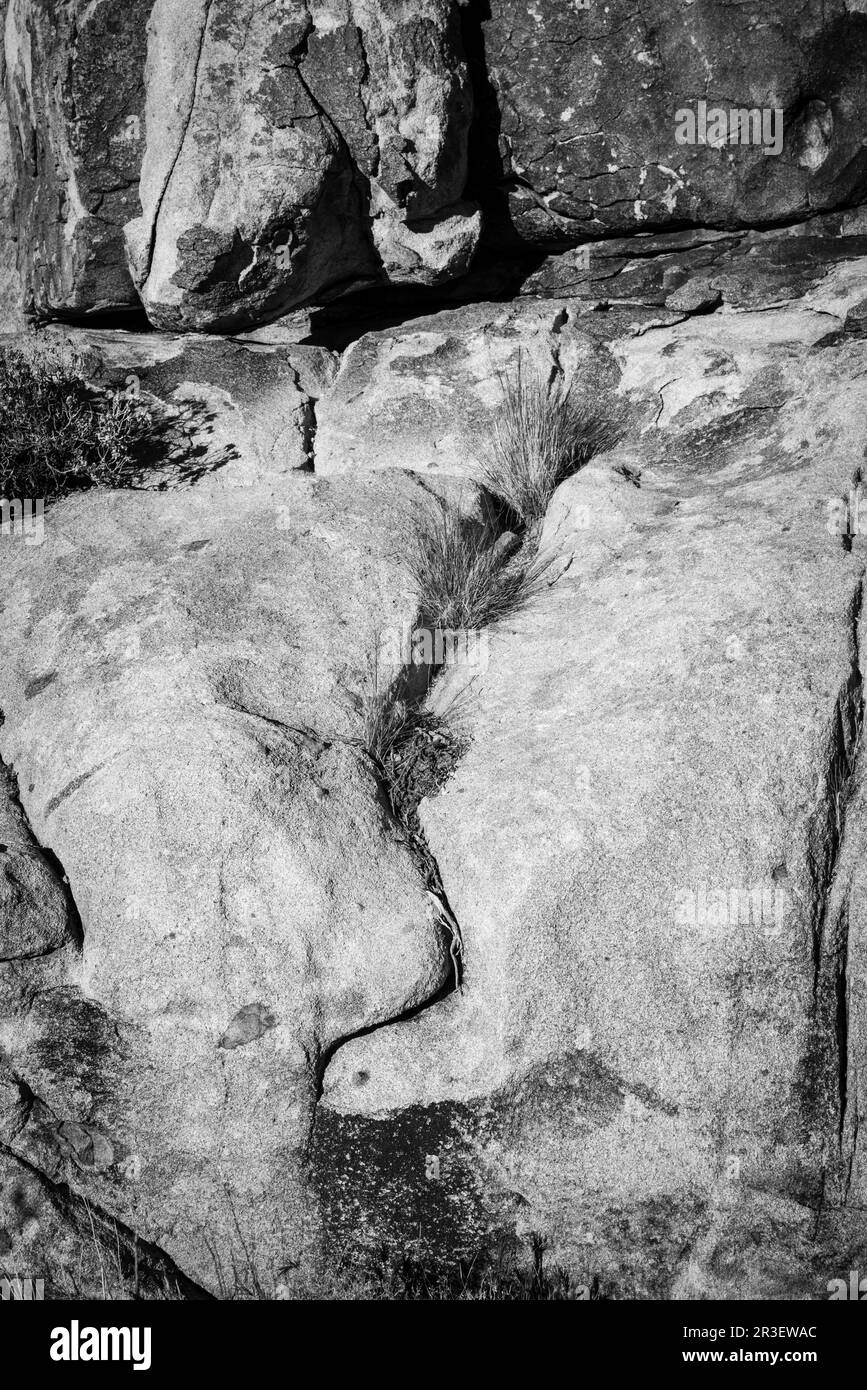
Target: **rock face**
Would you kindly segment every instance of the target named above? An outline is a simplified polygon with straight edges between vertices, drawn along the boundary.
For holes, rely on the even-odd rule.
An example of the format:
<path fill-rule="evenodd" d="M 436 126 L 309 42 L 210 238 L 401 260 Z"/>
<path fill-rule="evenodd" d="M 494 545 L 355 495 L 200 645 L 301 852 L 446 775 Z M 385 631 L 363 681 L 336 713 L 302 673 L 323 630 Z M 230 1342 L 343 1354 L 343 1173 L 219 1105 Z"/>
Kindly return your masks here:
<path fill-rule="evenodd" d="M 656 0 L 639 11 L 624 0 L 569 5 L 492 0 L 480 20 L 483 33 L 475 59 L 485 95 L 478 138 L 479 158 L 513 189 L 502 197 L 498 220 L 500 237 L 518 236 L 529 242 L 566 242 L 630 229 L 688 223 L 726 227 L 773 222 L 844 204 L 864 192 L 866 174 L 864 77 L 867 60 L 867 22 L 859 7 L 844 3 L 795 5 L 783 0 L 758 8 L 718 0 Z M 779 149 L 764 136 L 756 143 L 729 139 L 715 145 L 700 142 L 700 100 L 710 110 L 778 111 Z M 693 143 L 679 143 L 677 113 L 690 108 L 699 122 Z"/>
<path fill-rule="evenodd" d="M 0 320 L 4 327 L 16 327 L 21 315 L 21 290 L 17 261 L 18 246 L 15 218 L 15 206 L 17 198 L 17 176 L 12 143 L 12 133 L 5 104 L 0 104 Z M 5 92 L 5 52 L 0 48 L 0 91 Z M 0 7 L 0 21 L 5 21 L 5 5 Z"/>
<path fill-rule="evenodd" d="M 614 1297 L 817 1297 L 866 1237 L 848 1164 L 859 1161 L 860 1064 L 850 1028 L 863 1029 L 862 962 L 847 965 L 847 936 L 859 911 L 862 545 L 848 493 L 861 468 L 860 393 L 864 261 L 838 265 L 785 307 L 623 325 L 618 313 L 608 343 L 630 426 L 625 440 L 561 487 L 548 513 L 542 543 L 560 575 L 519 618 L 492 633 L 489 666 L 470 683 L 472 747 L 438 798 L 422 807 L 422 821 L 465 941 L 465 989 L 411 1021 L 349 1042 L 328 1067 L 316 1128 L 323 1205 L 341 1238 L 365 1228 L 399 1248 L 424 1233 L 420 1254 L 477 1246 L 480 1230 L 543 1234 L 555 1261 Z M 355 1173 L 368 1154 L 361 1217 L 342 1174 Z"/>
<path fill-rule="evenodd" d="M 250 0 L 139 0 L 120 6 L 113 0 L 9 0 L 6 27 L 6 98 L 13 129 L 15 219 L 0 248 L 0 287 L 10 275 L 17 242 L 24 302 L 41 317 L 84 316 L 143 305 L 155 327 L 165 330 L 235 332 L 359 288 L 432 287 L 458 280 L 469 270 L 484 225 L 488 258 L 516 248 L 560 246 L 649 229 L 759 227 L 852 205 L 867 187 L 865 76 L 867 69 L 867 20 L 840 0 L 797 7 L 782 0 L 759 13 L 727 0 L 657 0 L 639 15 L 622 0 L 607 5 L 429 0 L 270 0 L 265 6 Z"/>
<path fill-rule="evenodd" d="M 478 236 L 479 216 L 463 199 L 472 102 L 453 0 L 423 0 L 412 6 L 339 0 L 307 5 L 218 0 L 157 0 L 151 18 L 147 70 L 147 142 L 142 172 L 143 216 L 128 228 L 132 265 L 150 319 L 162 328 L 229 328 L 256 322 L 317 296 L 380 279 L 432 284 L 466 270 Z"/>
<path fill-rule="evenodd" d="M 24 298 L 40 316 L 80 315 L 131 308 L 139 304 L 126 262 L 122 226 L 140 211 L 138 184 L 143 144 L 145 27 L 152 0 L 130 0 L 121 5 L 112 0 L 67 0 L 9 0 L 5 32 L 7 102 L 14 132 L 12 144 L 17 168 L 17 233 Z"/>
<path fill-rule="evenodd" d="M 322 474 L 336 474 L 359 469 L 410 468 L 436 476 L 479 477 L 494 417 L 503 400 L 504 384 L 521 357 L 527 370 L 547 375 L 564 340 L 562 330 L 570 316 L 564 300 L 522 305 L 474 305 L 409 321 L 398 328 L 367 333 L 344 352 L 333 385 L 324 394 L 317 411 L 316 468 Z M 581 342 L 582 367 L 594 358 L 594 345 L 586 335 Z M 600 371 L 614 377 L 608 353 L 595 354 Z"/>
<path fill-rule="evenodd" d="M 26 1268 L 68 1294 L 73 1267 L 125 1296 L 268 1297 L 327 1289 L 349 1261 L 389 1257 L 427 1270 L 543 1257 L 571 1288 L 613 1299 L 814 1299 L 866 1261 L 867 799 L 863 757 L 867 366 L 867 212 L 862 207 L 867 18 L 838 0 L 761 11 L 736 3 L 464 5 L 450 0 L 157 0 L 155 5 L 9 0 L 6 34 L 10 142 L 0 121 L 0 303 L 14 327 L 17 274 L 39 316 L 71 318 L 130 306 L 137 290 L 157 331 L 62 323 L 36 340 L 72 347 L 89 389 L 144 397 L 159 417 L 133 488 L 80 494 L 49 505 L 36 544 L 0 530 L 0 1268 Z M 413 729 L 399 756 L 383 735 L 379 654 L 435 605 L 414 587 L 418 510 L 441 504 L 470 526 L 492 511 L 499 556 L 541 551 L 526 603 L 484 631 L 479 660 L 400 668 L 385 712 Z M 536 528 L 482 495 L 492 435 L 518 377 L 570 389 L 597 447 L 588 464 L 563 470 Z M 702 102 L 783 112 L 782 149 L 676 142 L 677 112 Z M 471 196 L 484 203 L 493 256 L 456 290 L 480 234 Z M 448 590 L 470 531 L 457 529 L 440 587 Z"/>
<path fill-rule="evenodd" d="M 855 213 L 794 232 L 648 239 L 640 268 L 617 242 L 573 294 L 463 307 L 363 335 L 339 357 L 313 346 L 72 331 L 93 379 L 120 385 L 132 374 L 161 401 L 226 392 L 218 437 L 239 436 L 235 457 L 192 482 L 165 474 L 148 491 L 81 496 L 48 510 L 43 545 L 0 547 L 5 612 L 0 753 L 10 774 L 0 826 L 8 891 L 0 896 L 0 1215 L 11 1253 L 73 1243 L 83 1203 L 121 1233 L 119 1281 L 140 1239 L 150 1280 L 188 1280 L 187 1293 L 261 1297 L 321 1276 L 336 1249 L 364 1258 L 383 1249 L 436 1266 L 544 1243 L 548 1264 L 608 1298 L 814 1298 L 867 1256 L 863 1063 L 865 991 L 863 696 L 865 241 Z M 432 491 L 452 504 L 472 498 L 485 437 L 517 366 L 563 379 L 613 427 L 603 452 L 556 491 L 540 536 L 547 577 L 522 612 L 488 632 L 487 664 L 440 674 L 430 700 L 448 721 L 458 709 L 468 745 L 447 782 L 419 806 L 428 857 L 394 820 L 365 742 L 365 668 L 384 627 L 405 628 L 417 608 L 406 570 L 407 520 Z M 552 292 L 575 272 L 571 256 L 538 267 L 538 285 Z M 459 991 L 445 906 L 464 944 Z M 272 443 L 255 454 L 253 422 Z"/>
<path fill-rule="evenodd" d="M 280 1272 L 313 1238 L 303 1159 L 322 1067 L 342 1038 L 413 1009 L 448 983 L 451 961 L 419 869 L 385 807 L 372 762 L 360 748 L 365 667 L 379 625 L 404 619 L 407 597 L 387 536 L 414 491 L 286 479 L 263 492 L 202 484 L 191 490 L 112 495 L 57 505 L 36 559 L 5 544 L 3 593 L 29 638 L 5 647 L 2 690 L 4 759 L 14 769 L 30 825 L 63 864 L 81 917 L 81 943 L 4 980 L 3 1047 L 16 1084 L 39 1102 L 14 1129 L 10 1151 L 114 1215 L 173 1258 L 194 1281 L 227 1296 L 240 1285 L 272 1294 Z M 26 1007 L 26 1032 L 10 1023 Z"/>

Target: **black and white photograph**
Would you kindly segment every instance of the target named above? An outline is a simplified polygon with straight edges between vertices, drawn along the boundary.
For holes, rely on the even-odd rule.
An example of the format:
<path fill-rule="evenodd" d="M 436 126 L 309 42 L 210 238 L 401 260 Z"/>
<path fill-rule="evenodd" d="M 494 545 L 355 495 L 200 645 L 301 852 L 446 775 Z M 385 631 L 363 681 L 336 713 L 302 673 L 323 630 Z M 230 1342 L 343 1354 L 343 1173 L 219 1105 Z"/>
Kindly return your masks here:
<path fill-rule="evenodd" d="M 573 1303 L 544 1314 L 576 1342 L 663 1372 L 720 1362 L 825 1365 L 854 1318 L 826 1306 L 867 1298 L 867 757 L 862 757 L 867 536 L 867 0 L 0 0 L 0 1251 L 0 1334 L 25 1374 L 196 1373 L 183 1328 L 227 1340 L 254 1318 L 264 1340 L 303 1334 L 309 1304 L 330 1304 L 339 1331 L 355 1305 Z M 436 1336 L 492 1326 L 455 1309 Z"/>

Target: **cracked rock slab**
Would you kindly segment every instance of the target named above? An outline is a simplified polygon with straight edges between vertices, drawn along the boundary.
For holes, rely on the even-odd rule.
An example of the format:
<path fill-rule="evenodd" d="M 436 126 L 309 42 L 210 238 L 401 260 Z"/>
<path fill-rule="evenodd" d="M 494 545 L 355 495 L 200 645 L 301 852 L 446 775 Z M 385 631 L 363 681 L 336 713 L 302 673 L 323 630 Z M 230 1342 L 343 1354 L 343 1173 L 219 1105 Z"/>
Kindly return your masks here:
<path fill-rule="evenodd" d="M 406 322 L 397 328 L 365 333 L 342 354 L 339 371 L 317 407 L 317 472 L 323 475 L 383 469 L 411 469 L 432 477 L 443 475 L 479 480 L 497 412 L 502 405 L 507 381 L 514 379 L 519 367 L 545 382 L 565 371 L 576 380 L 575 402 L 598 410 L 602 398 L 613 400 L 619 372 L 604 344 L 607 339 L 655 316 L 652 310 L 637 309 L 618 315 L 594 315 L 586 304 L 564 299 L 528 299 L 508 304 L 467 305 Z M 582 384 L 594 383 L 585 394 Z"/>

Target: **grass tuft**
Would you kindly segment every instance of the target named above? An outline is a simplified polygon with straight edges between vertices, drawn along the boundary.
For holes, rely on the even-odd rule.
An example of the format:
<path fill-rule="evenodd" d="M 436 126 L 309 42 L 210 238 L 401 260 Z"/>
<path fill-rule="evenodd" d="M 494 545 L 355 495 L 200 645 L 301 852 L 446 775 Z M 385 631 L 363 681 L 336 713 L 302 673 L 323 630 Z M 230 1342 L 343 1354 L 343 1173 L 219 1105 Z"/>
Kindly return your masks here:
<path fill-rule="evenodd" d="M 410 1252 L 401 1253 L 387 1249 L 339 1256 L 315 1275 L 312 1284 L 298 1286 L 295 1295 L 299 1298 L 322 1298 L 331 1300 L 386 1301 L 542 1301 L 604 1300 L 598 1278 L 594 1277 L 589 1285 L 584 1285 L 561 1267 L 546 1268 L 544 1262 L 544 1242 L 532 1237 L 532 1266 L 506 1254 L 500 1257 L 485 1253 L 447 1265 L 431 1265 Z"/>
<path fill-rule="evenodd" d="M 138 400 L 96 392 L 85 382 L 76 355 L 45 348 L 30 355 L 6 346 L 0 349 L 0 497 L 54 499 L 72 491 L 95 486 L 117 487 L 129 482 L 130 475 L 138 471 L 138 450 L 154 426 L 149 410 Z"/>
<path fill-rule="evenodd" d="M 586 410 L 579 407 L 573 398 L 571 385 L 545 381 L 537 374 L 526 372 L 520 358 L 514 380 L 502 379 L 504 403 L 494 422 L 494 432 L 483 465 L 484 484 L 494 496 L 502 500 L 527 529 L 536 527 L 541 521 L 558 486 L 587 463 L 598 447 L 598 427 Z"/>
<path fill-rule="evenodd" d="M 499 535 L 490 511 L 481 523 L 439 502 L 434 507 L 417 509 L 406 562 L 418 595 L 419 625 L 430 629 L 476 631 L 514 614 L 534 591 L 544 571 L 544 566 L 514 557 L 518 539 L 509 533 Z"/>

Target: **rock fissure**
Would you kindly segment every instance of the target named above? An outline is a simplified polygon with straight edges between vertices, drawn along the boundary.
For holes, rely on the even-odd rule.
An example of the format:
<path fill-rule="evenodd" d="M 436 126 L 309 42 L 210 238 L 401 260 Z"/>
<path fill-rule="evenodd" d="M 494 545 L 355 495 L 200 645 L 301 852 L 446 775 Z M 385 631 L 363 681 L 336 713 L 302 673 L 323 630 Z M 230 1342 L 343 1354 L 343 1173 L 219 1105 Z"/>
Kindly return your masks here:
<path fill-rule="evenodd" d="M 168 1297 L 194 1301 L 212 1301 L 213 1295 L 189 1278 L 171 1258 L 156 1245 L 142 1238 L 131 1228 L 88 1198 L 76 1194 L 68 1183 L 52 1180 L 37 1166 L 21 1156 L 7 1143 L 0 1141 L 0 1152 L 17 1165 L 37 1183 L 41 1192 L 62 1220 L 71 1224 L 86 1244 L 92 1243 L 97 1252 L 104 1249 L 120 1261 L 122 1275 L 133 1284 L 133 1296 Z"/>
<path fill-rule="evenodd" d="M 810 832 L 810 867 L 812 883 L 811 928 L 812 936 L 814 1009 L 819 989 L 825 928 L 829 907 L 829 900 L 844 842 L 847 804 L 854 785 L 863 727 L 864 708 L 863 677 L 860 662 L 860 637 L 859 626 L 862 614 L 864 574 L 863 570 L 850 609 L 850 675 L 845 689 L 838 696 L 834 721 L 830 735 L 821 802 Z"/>
<path fill-rule="evenodd" d="M 177 166 L 183 152 L 195 109 L 199 88 L 201 66 L 214 0 L 205 0 L 205 8 L 192 77 L 192 87 L 188 109 L 185 114 L 177 149 L 168 167 L 162 186 L 155 203 L 149 230 L 147 250 L 143 278 L 147 279 L 152 266 L 159 226 L 160 215 Z"/>

